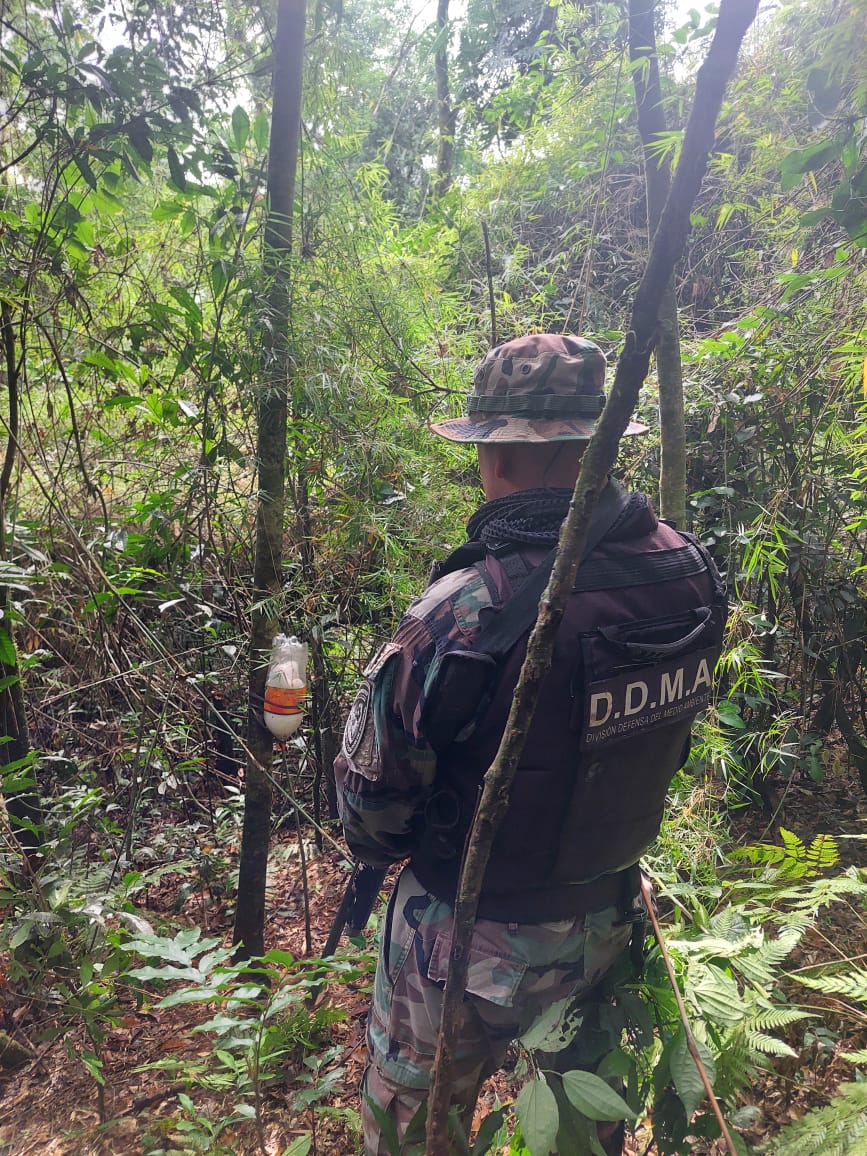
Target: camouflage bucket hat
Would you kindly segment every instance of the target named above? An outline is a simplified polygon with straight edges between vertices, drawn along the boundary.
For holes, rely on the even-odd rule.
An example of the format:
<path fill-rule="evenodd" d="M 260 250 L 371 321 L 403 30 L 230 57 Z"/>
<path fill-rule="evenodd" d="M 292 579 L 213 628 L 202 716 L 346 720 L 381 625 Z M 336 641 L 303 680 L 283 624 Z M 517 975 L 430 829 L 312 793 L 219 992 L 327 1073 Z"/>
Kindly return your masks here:
<path fill-rule="evenodd" d="M 607 358 L 594 342 L 570 335 L 534 334 L 508 341 L 491 350 L 477 367 L 467 405 L 467 416 L 430 424 L 430 429 L 448 440 L 460 442 L 542 442 L 564 440 L 589 440 L 605 404 L 604 385 Z M 634 434 L 646 432 L 647 426 L 632 421 L 624 432 Z"/>

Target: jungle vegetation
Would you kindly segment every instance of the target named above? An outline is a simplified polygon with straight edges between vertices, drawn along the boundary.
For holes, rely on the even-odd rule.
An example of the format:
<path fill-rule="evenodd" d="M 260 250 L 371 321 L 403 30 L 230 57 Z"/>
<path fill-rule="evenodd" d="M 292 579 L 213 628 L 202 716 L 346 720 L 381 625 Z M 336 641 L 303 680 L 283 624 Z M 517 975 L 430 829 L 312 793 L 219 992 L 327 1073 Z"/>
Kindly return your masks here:
<path fill-rule="evenodd" d="M 340 842 L 331 769 L 347 704 L 367 662 L 424 584 L 431 561 L 454 548 L 481 493 L 472 454 L 429 436 L 430 419 L 460 413 L 473 365 L 494 341 L 545 329 L 589 335 L 617 362 L 718 12 L 658 3 L 320 0 L 251 4 L 5 0 L 0 7 L 0 814 L 0 1088 L 0 1148 L 14 1156 L 54 1138 L 62 1152 L 357 1152 L 355 1015 L 371 978 L 372 938 L 319 954 L 351 864 Z M 697 727 L 689 764 L 673 785 L 670 816 L 647 864 L 660 894 L 666 939 L 699 1050 L 738 1152 L 863 1153 L 867 1148 L 867 969 L 864 962 L 863 814 L 867 779 L 867 9 L 860 0 L 787 0 L 764 6 L 746 36 L 717 121 L 715 143 L 660 318 L 661 341 L 635 411 L 652 432 L 621 447 L 617 473 L 707 543 L 727 576 L 733 608 L 714 706 Z M 658 949 L 653 949 L 640 993 L 623 992 L 602 1077 L 623 1081 L 623 1097 L 582 1079 L 549 1081 L 524 1048 L 466 1151 L 539 1155 L 593 1151 L 589 1120 L 626 1117 L 644 1153 L 725 1152 Z M 308 693 L 302 730 L 276 752 L 260 721 L 267 645 L 278 629 L 309 642 Z M 155 1051 L 120 1062 L 115 1044 L 133 1021 L 173 1024 L 185 1008 L 183 1057 Z M 60 1121 L 40 1098 L 47 1065 L 85 1098 L 84 1116 Z M 817 808 L 799 834 L 796 798 L 828 799 L 831 787 L 852 823 Z M 794 1108 L 774 1114 L 762 1098 L 783 1082 Z"/>

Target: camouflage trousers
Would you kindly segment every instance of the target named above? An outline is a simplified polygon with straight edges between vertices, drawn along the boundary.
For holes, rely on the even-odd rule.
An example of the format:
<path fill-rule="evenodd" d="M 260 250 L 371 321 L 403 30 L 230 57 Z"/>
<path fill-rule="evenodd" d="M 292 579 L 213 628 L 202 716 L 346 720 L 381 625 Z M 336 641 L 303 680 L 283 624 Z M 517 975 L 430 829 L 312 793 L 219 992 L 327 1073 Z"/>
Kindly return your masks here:
<path fill-rule="evenodd" d="M 545 1016 L 555 1032 L 559 1013 L 574 1016 L 576 1002 L 589 993 L 627 950 L 631 933 L 630 925 L 616 925 L 623 915 L 621 908 L 611 907 L 570 920 L 535 924 L 519 924 L 477 920 L 470 949 L 467 994 L 463 1004 L 463 1022 L 456 1050 L 451 1102 L 472 1112 L 481 1083 L 501 1066 L 510 1043 L 524 1035 Z M 368 1061 L 362 1083 L 361 1112 L 366 1156 L 391 1156 L 388 1140 L 370 1107 L 371 1100 L 394 1125 L 402 1156 L 422 1156 L 424 1142 L 404 1141 L 406 1130 L 426 1098 L 436 1045 L 453 929 L 452 906 L 428 894 L 408 867 L 404 869 L 392 896 L 382 932 L 373 999 L 368 1021 Z"/>

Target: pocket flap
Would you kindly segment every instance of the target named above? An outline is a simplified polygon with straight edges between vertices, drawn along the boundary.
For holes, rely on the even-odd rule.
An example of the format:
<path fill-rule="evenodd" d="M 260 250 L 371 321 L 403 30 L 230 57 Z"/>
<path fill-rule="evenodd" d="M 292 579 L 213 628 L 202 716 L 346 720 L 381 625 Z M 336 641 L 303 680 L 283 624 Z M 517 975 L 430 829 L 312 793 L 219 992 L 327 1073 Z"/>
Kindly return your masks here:
<path fill-rule="evenodd" d="M 466 991 L 471 994 L 497 1005 L 510 1007 L 526 971 L 527 964 L 510 956 L 496 943 L 483 940 L 476 934 L 473 938 L 470 950 Z M 452 943 L 452 933 L 437 934 L 428 967 L 428 978 L 437 983 L 445 983 Z"/>

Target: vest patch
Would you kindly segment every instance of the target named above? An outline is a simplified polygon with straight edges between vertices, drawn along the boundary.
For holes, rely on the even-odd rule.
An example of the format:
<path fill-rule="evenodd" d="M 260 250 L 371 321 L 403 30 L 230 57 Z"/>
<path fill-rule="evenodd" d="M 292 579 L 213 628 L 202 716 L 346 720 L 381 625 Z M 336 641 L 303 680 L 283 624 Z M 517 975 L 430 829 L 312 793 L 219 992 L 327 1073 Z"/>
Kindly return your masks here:
<path fill-rule="evenodd" d="M 719 648 L 711 647 L 691 654 L 681 655 L 650 667 L 640 667 L 590 684 L 586 691 L 581 747 L 587 749 L 674 722 L 688 714 L 694 714 L 706 706 L 710 700 L 713 673 Z"/>

